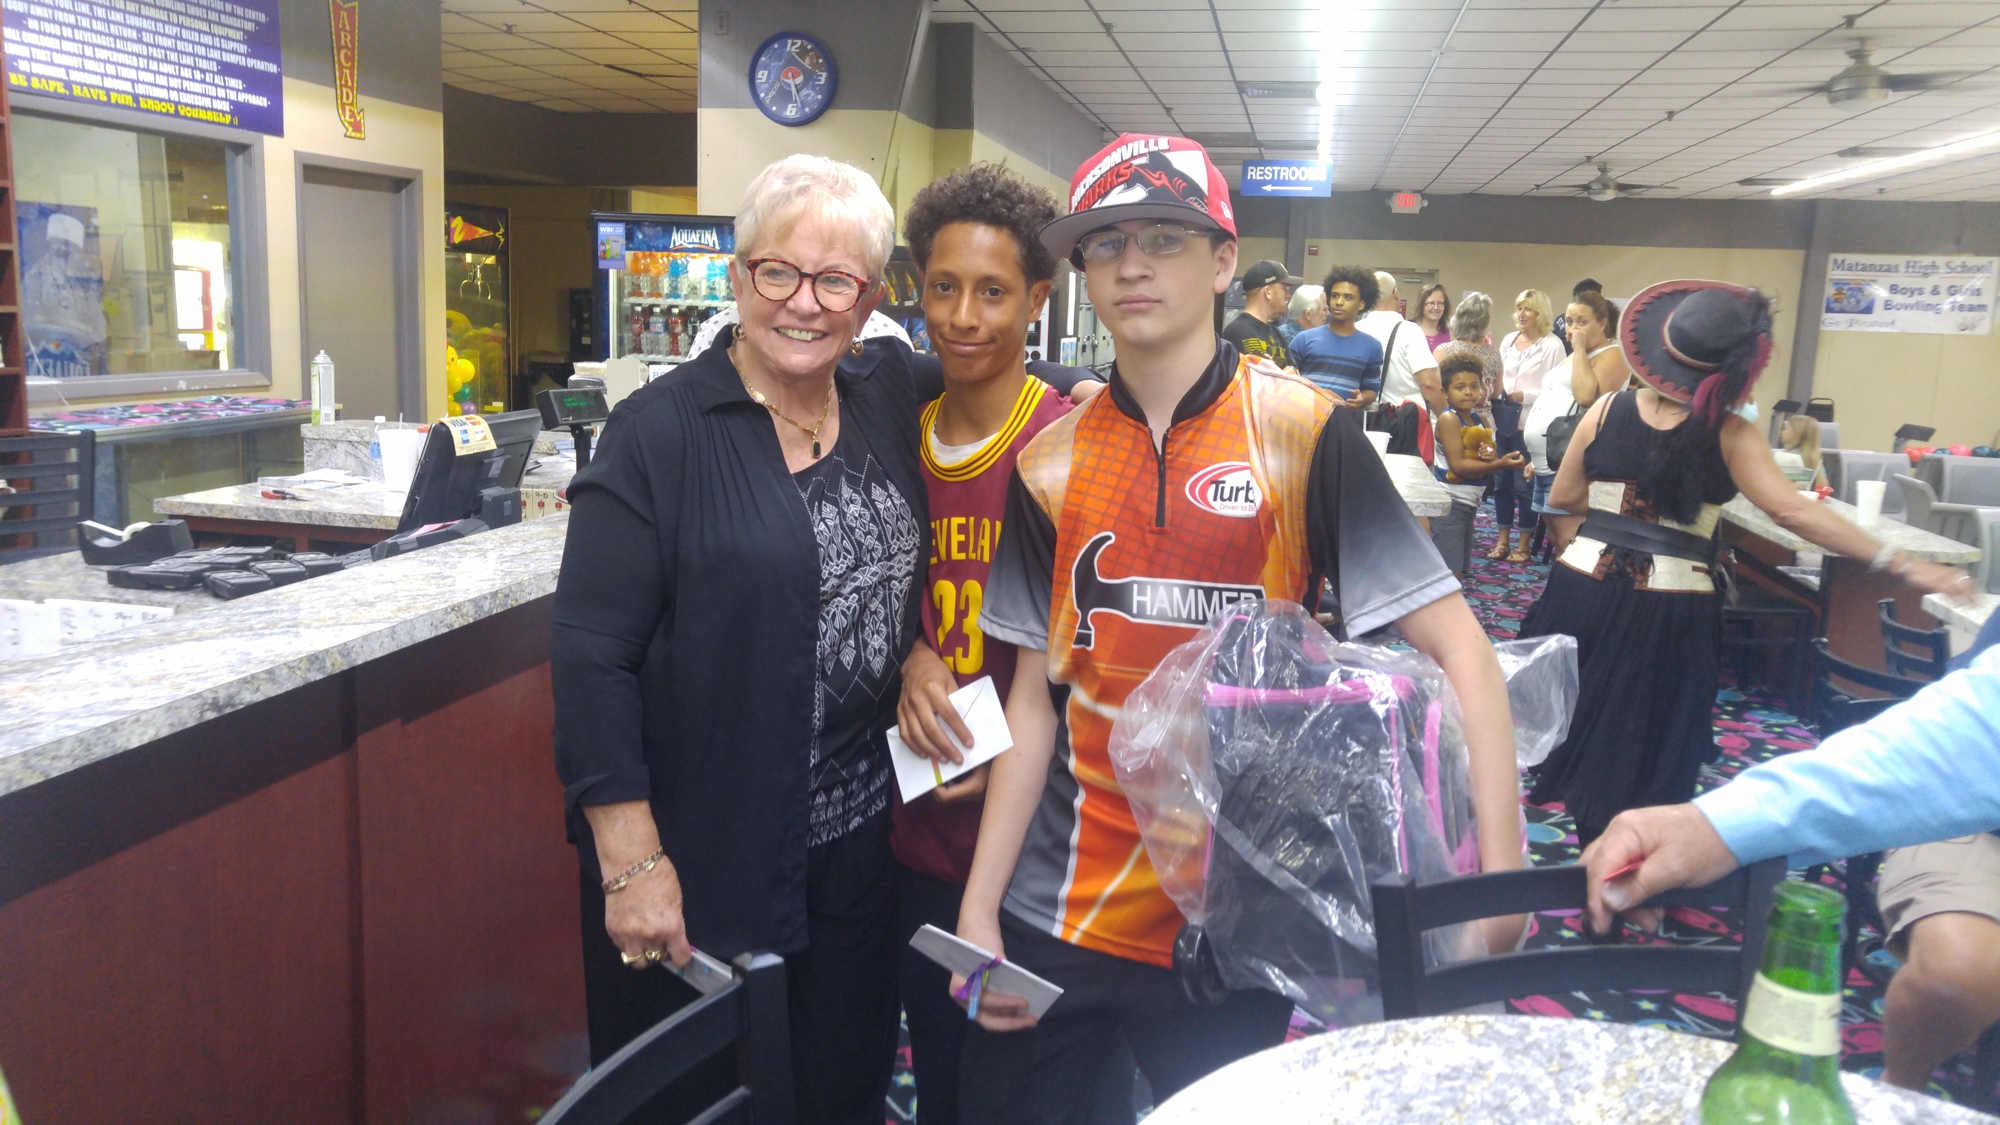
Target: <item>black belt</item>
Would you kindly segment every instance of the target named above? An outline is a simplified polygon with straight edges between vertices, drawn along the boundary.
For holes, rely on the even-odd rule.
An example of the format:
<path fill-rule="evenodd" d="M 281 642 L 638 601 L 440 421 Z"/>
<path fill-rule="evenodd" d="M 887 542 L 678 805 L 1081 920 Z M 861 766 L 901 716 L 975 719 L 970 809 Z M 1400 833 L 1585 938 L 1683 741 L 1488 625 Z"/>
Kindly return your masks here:
<path fill-rule="evenodd" d="M 1598 509 L 1591 509 L 1576 534 L 1616 547 L 1712 565 L 1715 557 L 1714 540 L 1639 519 Z"/>

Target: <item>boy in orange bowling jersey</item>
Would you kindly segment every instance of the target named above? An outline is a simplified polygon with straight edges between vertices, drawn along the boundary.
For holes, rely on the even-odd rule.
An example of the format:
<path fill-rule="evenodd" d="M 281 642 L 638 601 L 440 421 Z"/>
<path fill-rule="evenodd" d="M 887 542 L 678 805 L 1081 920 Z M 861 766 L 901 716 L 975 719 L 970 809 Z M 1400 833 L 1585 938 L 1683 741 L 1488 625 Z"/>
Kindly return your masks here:
<path fill-rule="evenodd" d="M 1081 166 L 1071 184 L 1071 212 L 1042 230 L 1043 245 L 1084 271 L 1092 303 L 1117 345 L 1108 389 L 1047 428 L 1020 453 L 979 622 L 985 636 L 1018 645 L 1018 665 L 1006 707 L 1015 747 L 994 760 L 974 862 L 961 905 L 958 935 L 1048 978 L 1066 991 L 1038 1024 L 1017 997 L 985 993 L 961 1063 L 960 1115 L 967 1123 L 1131 1122 L 1131 1113 L 1085 1095 L 1122 1050 L 1131 1050 L 1158 1100 L 1231 1060 L 1283 1041 L 1292 1005 L 1274 992 L 1238 992 L 1213 1008 L 1187 1003 L 1172 969 L 1172 943 L 1184 919 L 1160 886 L 1107 756 L 1107 740 L 1123 700 L 1168 653 L 1231 603 L 1260 596 L 1312 603 L 1323 576 L 1332 586 L 1348 634 L 1358 636 L 1392 624 L 1446 671 L 1465 715 L 1483 868 L 1520 866 L 1519 806 L 1510 717 L 1499 665 L 1449 571 L 1366 440 L 1354 415 L 1309 382 L 1238 354 L 1213 334 L 1212 304 L 1236 273 L 1235 229 L 1226 184 L 1199 145 L 1182 138 L 1126 134 Z M 1491 922 L 1488 939 L 1514 945 L 1519 919 Z"/>

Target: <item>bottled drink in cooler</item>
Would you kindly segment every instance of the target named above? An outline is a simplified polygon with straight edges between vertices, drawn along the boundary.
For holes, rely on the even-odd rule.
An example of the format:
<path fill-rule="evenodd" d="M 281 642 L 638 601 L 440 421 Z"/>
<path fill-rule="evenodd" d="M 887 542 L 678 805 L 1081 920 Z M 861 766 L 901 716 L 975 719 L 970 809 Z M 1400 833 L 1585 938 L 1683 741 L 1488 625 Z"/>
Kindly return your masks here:
<path fill-rule="evenodd" d="M 1845 938 L 1843 896 L 1815 884 L 1787 882 L 1777 886 L 1762 963 L 1742 1007 L 1737 1051 L 1712 1075 L 1701 1101 L 1702 1125 L 1854 1125 L 1855 1116 L 1840 1085 L 1841 952 Z"/>

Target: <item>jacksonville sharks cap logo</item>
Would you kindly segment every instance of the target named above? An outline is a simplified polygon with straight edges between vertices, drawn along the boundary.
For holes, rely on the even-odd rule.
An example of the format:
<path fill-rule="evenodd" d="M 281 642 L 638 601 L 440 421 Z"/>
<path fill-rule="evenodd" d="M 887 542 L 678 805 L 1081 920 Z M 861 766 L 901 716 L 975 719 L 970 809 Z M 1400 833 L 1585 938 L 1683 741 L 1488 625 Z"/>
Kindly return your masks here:
<path fill-rule="evenodd" d="M 1094 647 L 1093 613 L 1108 613 L 1138 623 L 1198 628 L 1206 625 L 1218 611 L 1246 600 L 1264 598 L 1263 587 L 1144 577 L 1106 579 L 1097 568 L 1100 555 L 1115 541 L 1115 533 L 1103 532 L 1090 539 L 1076 558 L 1072 572 L 1072 597 L 1079 616 L 1072 647 L 1086 649 Z"/>

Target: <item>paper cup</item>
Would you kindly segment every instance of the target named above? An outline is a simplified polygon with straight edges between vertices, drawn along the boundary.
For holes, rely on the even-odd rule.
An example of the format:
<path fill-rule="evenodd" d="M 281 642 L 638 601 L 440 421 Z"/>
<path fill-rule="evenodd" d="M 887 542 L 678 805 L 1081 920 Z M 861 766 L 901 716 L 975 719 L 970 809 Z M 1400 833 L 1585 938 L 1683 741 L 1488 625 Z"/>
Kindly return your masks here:
<path fill-rule="evenodd" d="M 1886 482 L 1878 481 L 1855 481 L 1855 504 L 1857 511 L 1856 524 L 1864 529 L 1873 529 L 1879 525 L 1886 488 Z"/>
<path fill-rule="evenodd" d="M 1378 455 L 1386 455 L 1391 438 L 1389 432 L 1369 430 L 1364 432 Z"/>
<path fill-rule="evenodd" d="M 404 429 L 383 429 L 379 434 L 385 485 L 391 491 L 407 493 L 412 483 L 426 435 L 414 428 Z"/>

